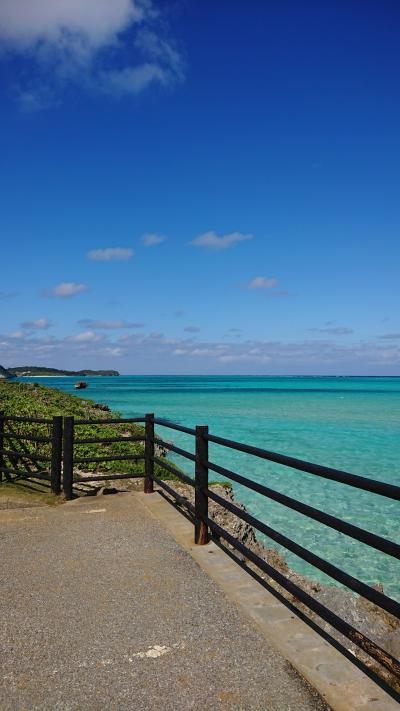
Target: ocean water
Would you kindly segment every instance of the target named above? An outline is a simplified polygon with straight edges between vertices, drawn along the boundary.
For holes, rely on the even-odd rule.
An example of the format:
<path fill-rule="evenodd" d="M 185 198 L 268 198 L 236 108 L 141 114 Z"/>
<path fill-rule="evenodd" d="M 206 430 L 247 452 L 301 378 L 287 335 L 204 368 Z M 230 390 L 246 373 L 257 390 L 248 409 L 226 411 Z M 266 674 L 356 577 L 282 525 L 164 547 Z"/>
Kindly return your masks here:
<path fill-rule="evenodd" d="M 400 485 L 400 378 L 341 377 L 149 376 L 122 376 L 110 378 L 87 378 L 90 387 L 85 391 L 74 391 L 75 378 L 49 378 L 31 379 L 108 405 L 127 417 L 153 412 L 158 416 L 188 425 L 208 424 L 210 432 L 277 452 L 395 484 Z M 343 519 L 400 543 L 399 503 L 391 500 L 214 445 L 210 445 L 210 460 Z M 393 558 L 370 548 L 240 486 L 234 484 L 234 491 L 250 512 L 281 532 L 369 584 L 382 583 L 387 594 L 400 598 L 400 563 Z M 299 572 L 326 582 L 331 580 L 311 566 L 285 550 L 284 554 L 290 565 Z M 167 439 L 193 452 L 193 437 L 158 427 L 158 432 Z M 175 460 L 189 474 L 193 473 L 192 464 L 176 455 Z M 218 480 L 218 475 L 211 475 L 211 479 Z M 280 548 L 266 539 L 267 544 Z"/>

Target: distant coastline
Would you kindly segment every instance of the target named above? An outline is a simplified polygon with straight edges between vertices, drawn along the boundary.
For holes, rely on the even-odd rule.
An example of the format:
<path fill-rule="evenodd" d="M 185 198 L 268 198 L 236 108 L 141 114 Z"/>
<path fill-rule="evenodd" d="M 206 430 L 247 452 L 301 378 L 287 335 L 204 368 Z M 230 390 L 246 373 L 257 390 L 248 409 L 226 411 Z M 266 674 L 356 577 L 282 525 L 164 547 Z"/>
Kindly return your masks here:
<path fill-rule="evenodd" d="M 73 371 L 42 366 L 20 366 L 18 367 L 13 367 L 7 368 L 7 372 L 13 376 L 18 377 L 66 377 L 70 376 L 74 377 L 91 376 L 120 376 L 119 372 L 115 370 L 97 370 L 85 369 Z"/>

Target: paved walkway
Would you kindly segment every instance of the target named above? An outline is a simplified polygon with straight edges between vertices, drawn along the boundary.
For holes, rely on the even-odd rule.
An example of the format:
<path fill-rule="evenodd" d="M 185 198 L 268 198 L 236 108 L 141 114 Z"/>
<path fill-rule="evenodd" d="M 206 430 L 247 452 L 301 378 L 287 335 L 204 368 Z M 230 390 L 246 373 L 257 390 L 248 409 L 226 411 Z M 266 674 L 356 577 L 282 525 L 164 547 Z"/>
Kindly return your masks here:
<path fill-rule="evenodd" d="M 83 499 L 55 508 L 18 509 L 0 512 L 0 708 L 4 711 L 95 711 L 200 710 L 287 711 L 324 710 L 325 706 L 292 669 L 267 643 L 190 557 L 151 516 L 134 493 Z"/>

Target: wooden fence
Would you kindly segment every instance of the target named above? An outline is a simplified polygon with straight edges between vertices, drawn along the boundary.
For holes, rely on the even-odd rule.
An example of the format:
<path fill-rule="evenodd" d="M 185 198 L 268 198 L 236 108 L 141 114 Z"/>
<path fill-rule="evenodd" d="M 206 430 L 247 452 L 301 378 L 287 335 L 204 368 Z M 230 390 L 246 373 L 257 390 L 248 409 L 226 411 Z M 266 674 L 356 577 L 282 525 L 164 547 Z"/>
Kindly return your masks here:
<path fill-rule="evenodd" d="M 390 653 L 329 609 L 256 554 L 209 516 L 208 504 L 210 499 L 274 541 L 341 584 L 400 620 L 400 603 L 298 543 L 218 494 L 209 487 L 209 471 L 213 472 L 330 528 L 398 560 L 400 559 L 400 544 L 311 506 L 209 460 L 209 442 L 259 459 L 273 462 L 303 472 L 390 499 L 400 501 L 400 487 L 377 480 L 319 465 L 211 434 L 205 424 L 192 428 L 147 414 L 143 417 L 115 419 L 85 420 L 72 417 L 45 419 L 10 416 L 0 412 L 0 482 L 3 476 L 49 480 L 52 491 L 57 495 L 63 490 L 66 499 L 72 499 L 74 492 L 74 468 L 78 465 L 115 461 L 144 461 L 143 471 L 120 474 L 97 473 L 84 478 L 84 482 L 143 477 L 145 494 L 153 493 L 154 483 L 174 497 L 178 496 L 172 485 L 155 474 L 154 464 L 195 489 L 194 505 L 187 501 L 186 506 L 194 521 L 194 539 L 196 544 L 205 545 L 211 535 L 224 540 L 249 561 L 317 615 L 391 672 L 400 677 L 400 662 Z M 109 455 L 90 457 L 76 457 L 75 447 L 84 444 L 109 444 L 121 442 L 144 442 L 143 454 Z M 83 425 L 107 425 L 144 423 L 144 431 L 141 435 L 101 438 L 79 438 L 79 427 Z M 195 438 L 195 454 L 187 451 L 155 435 L 155 426 L 184 433 Z M 194 478 L 181 471 L 168 460 L 156 454 L 156 445 L 190 460 L 194 465 Z M 46 424 L 49 431 L 48 437 L 18 434 L 12 429 L 16 423 Z M 27 445 L 41 442 L 51 445 L 51 453 L 47 456 L 30 454 Z M 15 467 L 4 466 L 4 457 L 15 462 Z M 26 467 L 21 469 L 16 466 L 19 461 Z M 49 466 L 42 468 L 38 466 L 43 462 Z"/>

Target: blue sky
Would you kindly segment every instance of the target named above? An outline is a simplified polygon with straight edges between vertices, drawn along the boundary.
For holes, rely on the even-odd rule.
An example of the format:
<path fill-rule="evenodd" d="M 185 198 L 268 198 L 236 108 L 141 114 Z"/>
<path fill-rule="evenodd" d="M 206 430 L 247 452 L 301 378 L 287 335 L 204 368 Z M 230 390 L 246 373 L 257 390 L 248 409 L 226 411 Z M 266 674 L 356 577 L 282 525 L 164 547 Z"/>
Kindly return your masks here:
<path fill-rule="evenodd" d="M 136 2 L 123 0 L 2 0 L 0 7 L 0 188 L 1 202 L 0 361 L 4 366 L 31 364 L 70 367 L 114 368 L 126 373 L 400 374 L 399 258 L 400 214 L 400 5 L 392 0 L 247 2 Z"/>

